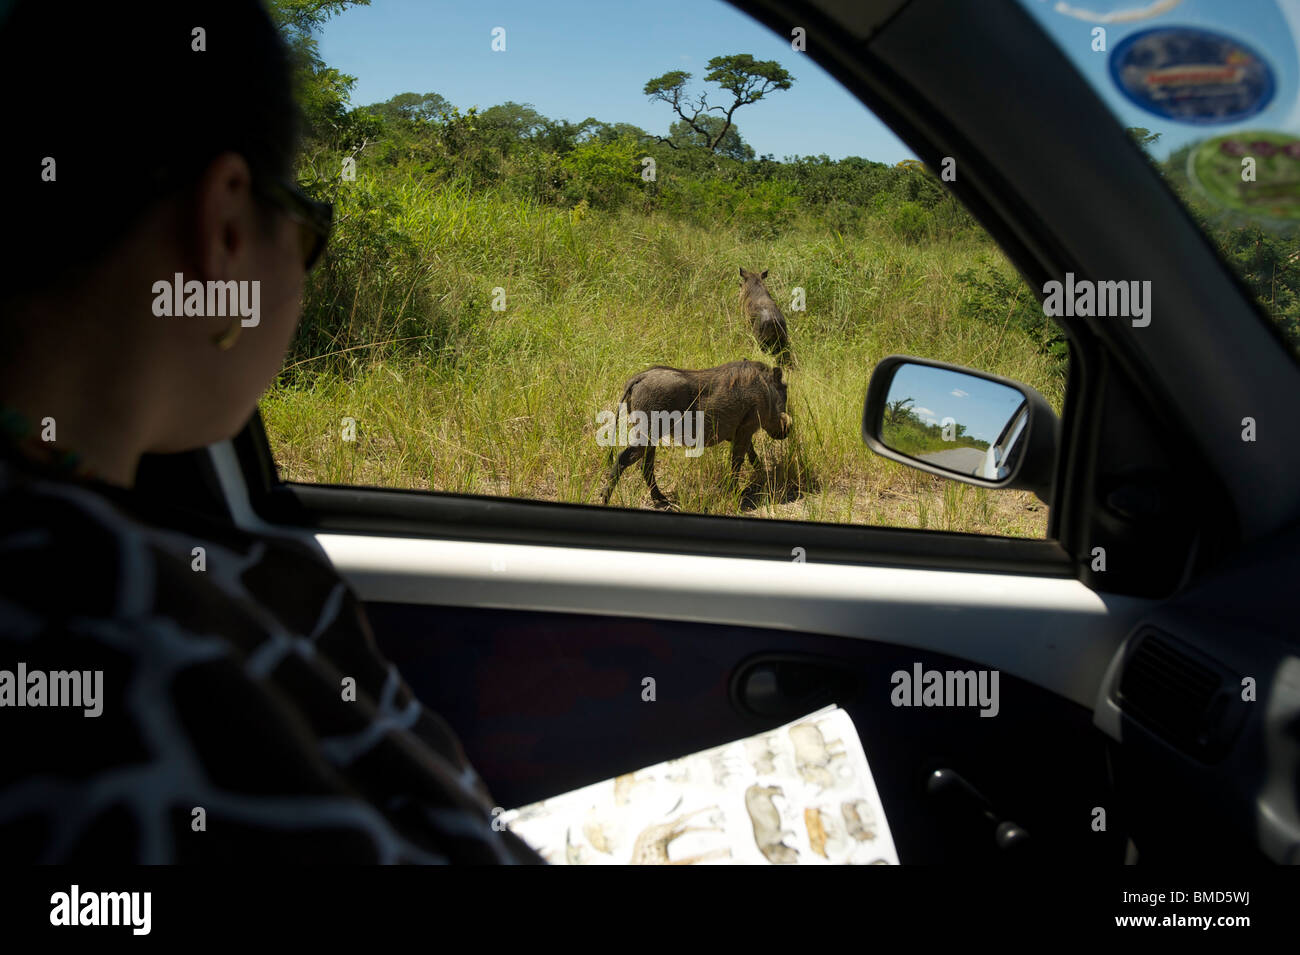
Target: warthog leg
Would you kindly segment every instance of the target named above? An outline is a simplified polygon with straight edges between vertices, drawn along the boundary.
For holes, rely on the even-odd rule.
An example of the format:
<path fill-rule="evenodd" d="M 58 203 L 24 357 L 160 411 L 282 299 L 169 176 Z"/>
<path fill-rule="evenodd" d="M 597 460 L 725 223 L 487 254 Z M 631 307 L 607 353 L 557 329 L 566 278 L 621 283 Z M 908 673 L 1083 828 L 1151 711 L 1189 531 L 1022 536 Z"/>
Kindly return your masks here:
<path fill-rule="evenodd" d="M 738 431 L 732 440 L 731 469 L 733 480 L 738 480 L 740 468 L 747 457 L 751 464 L 757 466 L 758 458 L 753 442 L 754 431 L 746 429 Z"/>
<path fill-rule="evenodd" d="M 766 472 L 759 462 L 759 458 L 753 444 L 752 434 L 742 444 L 738 441 L 733 442 L 732 461 L 732 479 L 739 485 L 739 472 L 743 462 L 746 458 L 753 467 L 753 473 L 748 483 L 741 488 L 741 501 L 744 508 L 752 508 L 756 503 L 756 494 L 762 489 Z"/>
<path fill-rule="evenodd" d="M 733 442 L 731 453 L 731 473 L 733 481 L 738 480 L 740 470 L 747 455 L 754 455 L 751 443 L 737 440 Z"/>
<path fill-rule="evenodd" d="M 632 445 L 625 448 L 613 461 L 607 482 L 602 494 L 602 504 L 608 504 L 622 472 L 638 460 L 642 461 L 642 472 L 656 507 L 665 509 L 675 507 L 660 489 L 655 478 L 654 470 L 656 446 Z"/>
<path fill-rule="evenodd" d="M 622 471 L 640 459 L 645 450 L 644 446 L 632 445 L 627 447 L 613 459 L 608 479 L 602 495 L 602 504 L 608 504 Z"/>
<path fill-rule="evenodd" d="M 674 507 L 672 503 L 662 492 L 658 486 L 655 478 L 654 469 L 656 448 L 651 444 L 646 450 L 645 456 L 642 460 L 642 473 L 651 493 L 656 508 L 670 509 Z"/>

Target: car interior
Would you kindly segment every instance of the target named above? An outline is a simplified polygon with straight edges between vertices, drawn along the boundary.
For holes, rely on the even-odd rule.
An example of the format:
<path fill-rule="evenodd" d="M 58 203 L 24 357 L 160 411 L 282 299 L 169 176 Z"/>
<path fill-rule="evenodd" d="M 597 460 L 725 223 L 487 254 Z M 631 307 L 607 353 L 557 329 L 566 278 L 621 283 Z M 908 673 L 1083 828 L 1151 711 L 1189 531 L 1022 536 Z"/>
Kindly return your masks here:
<path fill-rule="evenodd" d="M 191 453 L 147 458 L 137 493 L 255 530 L 293 535 L 318 546 L 363 600 L 379 645 L 421 699 L 447 719 L 502 807 L 516 807 L 772 728 L 833 702 L 847 711 L 859 733 L 903 864 L 1300 862 L 1300 646 L 1282 607 L 1300 570 L 1300 422 L 1293 410 L 1300 368 L 1286 343 L 1093 89 L 1023 3 L 934 0 L 734 0 L 733 5 L 783 39 L 805 27 L 809 55 L 933 169 L 955 157 L 957 177 L 944 185 L 971 211 L 1034 289 L 1065 275 L 1149 280 L 1153 291 L 1148 326 L 1111 318 L 1057 318 L 1070 347 L 1068 391 L 1060 418 L 1021 385 L 1031 412 L 1005 478 L 964 476 L 888 448 L 879 431 L 892 374 L 925 356 L 886 356 L 861 376 L 863 455 L 879 453 L 957 482 L 1035 490 L 1050 506 L 1046 540 L 686 513 L 281 480 L 260 416 L 235 439 Z M 929 670 L 997 669 L 1002 692 L 997 719 L 965 707 L 897 708 L 889 675 L 918 665 Z M 657 704 L 644 703 L 638 689 L 647 674 L 657 681 Z M 1243 441 L 1243 418 L 1258 429 Z"/>

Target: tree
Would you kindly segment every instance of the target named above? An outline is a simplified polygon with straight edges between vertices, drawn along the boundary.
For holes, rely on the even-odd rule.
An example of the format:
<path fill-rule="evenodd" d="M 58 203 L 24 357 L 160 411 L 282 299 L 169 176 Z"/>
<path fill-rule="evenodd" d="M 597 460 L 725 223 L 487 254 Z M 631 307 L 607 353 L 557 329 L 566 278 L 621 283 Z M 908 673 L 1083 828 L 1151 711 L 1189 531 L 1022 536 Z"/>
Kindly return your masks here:
<path fill-rule="evenodd" d="M 758 102 L 769 92 L 791 89 L 793 78 L 777 61 L 758 61 L 748 54 L 713 57 L 708 63 L 709 70 L 704 81 L 716 83 L 734 96 L 730 106 L 709 106 L 706 93 L 702 93 L 692 103 L 687 96 L 685 88 L 692 75 L 683 71 L 671 71 L 646 83 L 643 92 L 652 99 L 667 103 L 685 125 L 709 151 L 717 152 L 732 127 L 734 114 L 740 107 Z M 671 137 L 655 137 L 673 148 L 680 148 L 680 144 Z M 721 119 L 717 124 L 709 124 L 708 119 Z M 709 117 L 712 112 L 720 113 L 720 117 Z"/>
<path fill-rule="evenodd" d="M 439 94 L 433 93 L 418 94 L 411 92 L 400 93 L 381 103 L 373 104 L 366 109 L 388 120 L 401 120 L 421 122 L 432 122 L 441 121 L 451 114 L 452 104 Z"/>
<path fill-rule="evenodd" d="M 541 114 L 531 105 L 510 101 L 487 108 L 478 114 L 479 124 L 492 144 L 505 156 L 521 143 L 531 143 L 541 149 L 563 155 L 572 150 L 589 131 L 601 125 L 593 118 L 589 117 L 577 124 L 561 119 L 550 119 Z"/>
<path fill-rule="evenodd" d="M 592 138 L 604 142 L 612 142 L 629 136 L 638 142 L 657 139 L 641 128 L 632 124 L 619 122 L 615 123 L 597 122 L 591 130 Z"/>
<path fill-rule="evenodd" d="M 1149 146 L 1153 145 L 1161 138 L 1161 133 L 1153 133 L 1146 128 L 1138 127 L 1129 127 L 1126 131 L 1138 146 L 1145 149 Z"/>
<path fill-rule="evenodd" d="M 594 118 L 589 117 L 579 123 L 571 123 L 566 120 L 546 120 L 539 129 L 533 133 L 532 140 L 542 149 L 562 155 L 569 153 L 594 129 L 600 124 Z"/>
<path fill-rule="evenodd" d="M 369 0 L 268 0 L 268 13 L 287 45 L 293 71 L 296 96 L 302 110 L 308 138 L 326 141 L 355 138 L 350 127 L 355 125 L 349 118 L 349 97 L 355 78 L 325 65 L 319 53 L 315 32 L 333 16 L 354 5 L 369 5 Z"/>
<path fill-rule="evenodd" d="M 700 133 L 681 120 L 673 123 L 669 131 L 669 139 L 678 144 L 687 144 L 708 148 L 725 121 L 720 117 L 707 115 L 699 116 L 697 123 L 705 127 L 705 133 Z M 716 154 L 739 160 L 751 160 L 755 158 L 754 149 L 744 142 L 737 127 L 733 124 L 730 129 L 723 133 L 712 148 Z"/>
<path fill-rule="evenodd" d="M 916 414 L 907 406 L 914 403 L 915 399 L 909 397 L 886 403 L 885 417 L 887 422 L 893 425 L 899 425 L 910 418 L 915 420 Z"/>
<path fill-rule="evenodd" d="M 479 114 L 480 125 L 497 133 L 501 140 L 510 142 L 529 139 L 549 121 L 530 104 L 523 104 L 511 101 L 485 108 Z"/>

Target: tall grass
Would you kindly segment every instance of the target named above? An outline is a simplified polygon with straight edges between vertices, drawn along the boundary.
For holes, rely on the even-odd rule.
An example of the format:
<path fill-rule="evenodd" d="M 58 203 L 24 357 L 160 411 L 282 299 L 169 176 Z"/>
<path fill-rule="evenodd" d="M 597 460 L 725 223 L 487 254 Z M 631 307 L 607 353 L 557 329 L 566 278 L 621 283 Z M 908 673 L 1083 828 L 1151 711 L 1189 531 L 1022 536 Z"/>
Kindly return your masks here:
<path fill-rule="evenodd" d="M 1061 409 L 1063 370 L 1012 317 L 972 313 L 960 272 L 993 270 L 1019 282 L 994 245 L 977 233 L 909 239 L 886 217 L 851 235 L 796 220 L 778 237 L 759 237 L 742 222 L 700 224 L 627 206 L 614 210 L 540 204 L 499 189 L 469 189 L 453 181 L 433 188 L 414 176 L 382 185 L 364 176 L 337 189 L 339 231 L 321 271 L 312 279 L 292 357 L 261 407 L 285 479 L 595 503 L 605 476 L 606 451 L 595 443 L 596 412 L 613 409 L 626 379 L 651 364 L 700 369 L 744 357 L 764 360 L 740 313 L 738 267 L 769 269 L 768 286 L 788 317 L 797 363 L 788 373 L 793 432 L 783 443 L 759 433 L 760 471 L 742 470 L 742 488 L 730 485 L 727 446 L 688 460 L 680 448 L 658 452 L 659 483 L 684 511 L 875 524 L 1033 537 L 1044 535 L 1046 510 L 1024 492 L 987 492 L 931 477 L 872 455 L 859 438 L 863 396 L 872 368 L 885 354 L 906 353 L 972 366 L 1031 384 Z M 625 472 L 611 505 L 630 507 L 650 505 L 638 467 Z M 807 311 L 788 309 L 795 285 L 806 289 Z M 343 418 L 357 421 L 357 441 L 342 440 Z M 493 310 L 495 289 L 503 290 L 505 311 Z"/>

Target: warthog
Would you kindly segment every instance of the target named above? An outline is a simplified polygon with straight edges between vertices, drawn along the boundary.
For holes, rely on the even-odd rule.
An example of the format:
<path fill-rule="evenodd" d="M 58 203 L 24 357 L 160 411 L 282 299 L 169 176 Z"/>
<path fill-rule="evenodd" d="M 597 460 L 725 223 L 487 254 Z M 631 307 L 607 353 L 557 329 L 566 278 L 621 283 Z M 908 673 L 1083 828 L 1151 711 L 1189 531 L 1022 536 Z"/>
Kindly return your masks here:
<path fill-rule="evenodd" d="M 700 411 L 702 432 L 693 436 L 702 448 L 726 441 L 732 442 L 731 465 L 734 480 L 746 456 L 755 465 L 758 459 L 751 438 L 760 427 L 777 440 L 786 438 L 792 423 L 786 411 L 787 388 L 781 370 L 756 361 L 742 360 L 703 370 L 685 370 L 658 365 L 639 373 L 627 382 L 619 404 L 629 417 L 639 411 L 649 419 L 665 420 L 676 413 L 680 421 Z M 607 505 L 622 471 L 641 459 L 642 472 L 657 507 L 673 506 L 656 484 L 654 469 L 656 446 L 643 438 L 643 443 L 632 443 L 612 458 L 609 476 L 601 501 Z"/>
<path fill-rule="evenodd" d="M 742 308 L 750 321 L 752 332 L 763 349 L 778 356 L 778 363 L 790 357 L 789 336 L 785 317 L 770 294 L 763 280 L 768 276 L 768 269 L 760 273 L 750 272 L 740 267 Z"/>
<path fill-rule="evenodd" d="M 779 786 L 763 786 L 756 784 L 750 786 L 745 793 L 746 808 L 751 819 L 756 845 L 769 862 L 775 864 L 796 864 L 798 860 L 798 850 L 783 843 L 783 839 L 787 833 L 793 838 L 794 832 L 783 829 L 780 812 L 774 804 L 774 797 L 779 796 L 787 798 Z"/>

